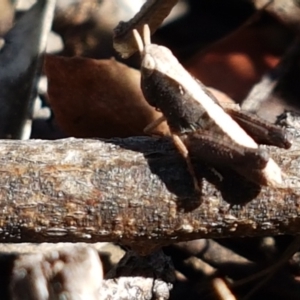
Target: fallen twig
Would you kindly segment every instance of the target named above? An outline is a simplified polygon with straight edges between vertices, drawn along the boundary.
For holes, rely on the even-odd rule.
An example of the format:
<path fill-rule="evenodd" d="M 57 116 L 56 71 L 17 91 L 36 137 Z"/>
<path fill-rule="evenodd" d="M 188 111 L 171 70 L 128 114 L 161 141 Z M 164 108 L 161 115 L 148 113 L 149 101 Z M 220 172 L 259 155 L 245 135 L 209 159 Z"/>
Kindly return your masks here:
<path fill-rule="evenodd" d="M 116 241 L 134 246 L 143 253 L 151 252 L 153 248 L 176 242 L 201 238 L 215 238 L 237 236 L 254 236 L 284 234 L 298 234 L 300 226 L 299 189 L 299 132 L 291 129 L 295 137 L 293 149 L 286 151 L 270 147 L 270 153 L 286 174 L 285 184 L 290 187 L 281 189 L 263 188 L 247 183 L 228 170 L 221 170 L 222 180 L 203 165 L 197 164 L 197 176 L 202 177 L 202 194 L 199 198 L 194 192 L 192 179 L 188 172 L 184 161 L 176 151 L 169 140 L 143 137 L 111 140 L 107 142 L 96 140 L 68 139 L 53 141 L 1 141 L 0 150 L 2 154 L 0 169 L 1 242 L 61 242 L 68 241 L 77 242 Z"/>
<path fill-rule="evenodd" d="M 123 58 L 128 58 L 137 51 L 138 51 L 137 47 L 136 42 L 132 33 L 133 29 L 137 29 L 141 33 L 144 24 L 149 24 L 152 34 L 156 31 L 163 21 L 169 14 L 178 1 L 179 0 L 148 0 L 141 8 L 139 12 L 131 19 L 127 22 L 121 21 L 118 25 L 114 30 L 114 47 L 119 53 Z"/>

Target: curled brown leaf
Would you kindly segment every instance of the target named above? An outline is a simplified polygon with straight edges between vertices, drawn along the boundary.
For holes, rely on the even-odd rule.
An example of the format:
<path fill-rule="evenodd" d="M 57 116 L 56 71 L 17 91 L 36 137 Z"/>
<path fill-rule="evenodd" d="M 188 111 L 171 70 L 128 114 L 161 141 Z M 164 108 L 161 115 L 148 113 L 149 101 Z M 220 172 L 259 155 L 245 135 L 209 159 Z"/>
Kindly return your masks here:
<path fill-rule="evenodd" d="M 70 135 L 77 137 L 98 137 L 105 138 L 144 135 L 143 129 L 150 123 L 162 115 L 149 105 L 144 98 L 140 88 L 140 72 L 112 59 L 108 60 L 98 60 L 76 57 L 70 58 L 55 56 L 47 56 L 45 59 L 45 71 L 48 78 L 48 91 L 49 101 L 57 122 L 63 131 Z M 166 134 L 168 129 L 166 124 L 162 124 L 157 129 L 157 134 Z"/>

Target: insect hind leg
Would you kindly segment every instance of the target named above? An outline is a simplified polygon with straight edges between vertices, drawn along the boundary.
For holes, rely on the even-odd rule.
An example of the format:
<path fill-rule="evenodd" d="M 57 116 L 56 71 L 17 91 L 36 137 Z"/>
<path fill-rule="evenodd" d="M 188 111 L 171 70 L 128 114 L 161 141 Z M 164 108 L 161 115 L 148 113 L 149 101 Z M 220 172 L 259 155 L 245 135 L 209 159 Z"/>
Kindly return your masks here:
<path fill-rule="evenodd" d="M 166 120 L 167 119 L 163 116 L 160 117 L 154 121 L 152 122 L 144 128 L 144 133 L 151 135 L 154 129 L 160 125 L 160 124 Z"/>
<path fill-rule="evenodd" d="M 190 159 L 189 153 L 188 150 L 183 142 L 177 134 L 172 134 L 171 136 L 174 143 L 176 147 L 180 153 L 184 158 L 187 164 L 188 170 L 191 175 L 192 176 L 195 190 L 199 193 L 201 192 L 201 190 L 194 168 Z"/>

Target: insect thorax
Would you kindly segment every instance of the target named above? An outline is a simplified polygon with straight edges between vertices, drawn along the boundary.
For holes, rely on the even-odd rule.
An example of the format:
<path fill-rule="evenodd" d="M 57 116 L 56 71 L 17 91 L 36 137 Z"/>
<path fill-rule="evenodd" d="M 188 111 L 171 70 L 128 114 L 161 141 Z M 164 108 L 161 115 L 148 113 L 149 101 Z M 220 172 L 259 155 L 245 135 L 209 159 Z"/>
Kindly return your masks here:
<path fill-rule="evenodd" d="M 197 129 L 208 130 L 215 126 L 214 122 L 209 118 L 206 112 L 197 101 L 190 96 L 188 92 L 183 89 L 177 82 L 161 73 L 157 71 L 147 72 L 147 70 L 143 70 L 142 73 L 141 87 L 145 97 L 149 104 L 159 110 L 164 115 L 171 130 L 176 133 L 180 134 L 197 130 Z"/>

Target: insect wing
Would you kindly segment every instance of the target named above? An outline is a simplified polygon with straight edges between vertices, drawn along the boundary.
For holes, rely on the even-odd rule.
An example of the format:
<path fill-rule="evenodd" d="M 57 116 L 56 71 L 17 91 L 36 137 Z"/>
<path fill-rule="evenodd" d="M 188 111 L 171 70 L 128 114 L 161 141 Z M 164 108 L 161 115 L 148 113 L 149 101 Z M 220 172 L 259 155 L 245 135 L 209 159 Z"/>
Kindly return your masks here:
<path fill-rule="evenodd" d="M 247 112 L 230 109 L 225 109 L 226 113 L 227 113 L 248 133 L 258 144 L 262 144 L 274 146 L 281 148 L 288 149 L 290 148 L 292 144 L 284 129 L 259 118 L 253 114 Z"/>

